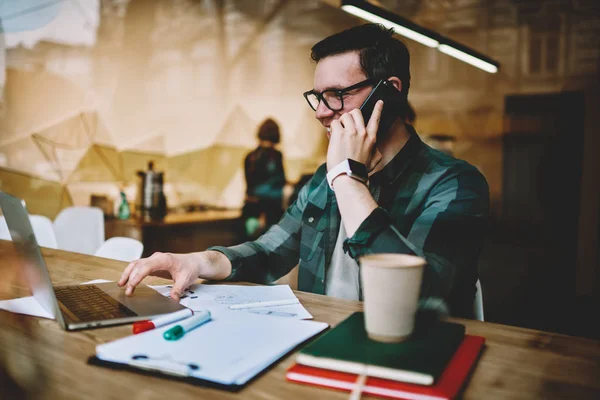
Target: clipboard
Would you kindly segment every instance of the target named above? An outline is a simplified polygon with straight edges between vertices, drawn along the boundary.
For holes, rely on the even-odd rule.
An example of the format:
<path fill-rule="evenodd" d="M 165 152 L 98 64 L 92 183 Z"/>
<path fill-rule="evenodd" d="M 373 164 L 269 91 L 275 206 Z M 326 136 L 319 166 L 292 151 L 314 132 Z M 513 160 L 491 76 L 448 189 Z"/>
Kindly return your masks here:
<path fill-rule="evenodd" d="M 188 383 L 233 391 L 238 391 L 268 368 L 300 345 L 329 327 L 326 323 L 220 310 L 211 310 L 213 317 L 211 321 L 189 332 L 178 341 L 166 341 L 162 334 L 176 323 L 153 330 L 96 346 L 96 355 L 87 360 L 89 364 L 117 369 L 130 370 L 146 374 L 162 376 Z"/>

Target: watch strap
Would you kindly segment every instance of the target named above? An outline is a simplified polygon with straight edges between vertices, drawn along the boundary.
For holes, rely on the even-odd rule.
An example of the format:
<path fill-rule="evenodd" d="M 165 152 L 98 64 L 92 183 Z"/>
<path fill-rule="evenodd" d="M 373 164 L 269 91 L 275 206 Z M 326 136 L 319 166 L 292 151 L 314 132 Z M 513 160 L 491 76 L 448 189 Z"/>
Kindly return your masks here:
<path fill-rule="evenodd" d="M 333 183 L 334 179 L 340 175 L 345 174 L 354 179 L 364 183 L 368 182 L 368 176 L 363 172 L 366 172 L 366 167 L 362 164 L 354 160 L 346 159 L 337 165 L 328 172 L 326 176 L 329 186 L 333 191 Z M 351 164 L 359 165 L 365 170 L 361 172 L 354 171 Z"/>

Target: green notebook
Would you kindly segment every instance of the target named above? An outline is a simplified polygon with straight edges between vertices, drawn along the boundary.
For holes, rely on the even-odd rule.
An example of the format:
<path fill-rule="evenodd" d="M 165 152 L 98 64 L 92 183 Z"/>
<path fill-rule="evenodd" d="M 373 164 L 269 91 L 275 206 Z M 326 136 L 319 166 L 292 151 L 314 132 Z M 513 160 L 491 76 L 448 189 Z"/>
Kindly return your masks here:
<path fill-rule="evenodd" d="M 464 338 L 465 326 L 456 323 L 440 322 L 427 328 L 418 326 L 410 338 L 400 343 L 381 343 L 369 339 L 365 330 L 363 312 L 356 312 L 334 328 L 301 350 L 296 359 L 297 363 L 315 367 L 424 385 L 431 385 L 439 377 Z"/>

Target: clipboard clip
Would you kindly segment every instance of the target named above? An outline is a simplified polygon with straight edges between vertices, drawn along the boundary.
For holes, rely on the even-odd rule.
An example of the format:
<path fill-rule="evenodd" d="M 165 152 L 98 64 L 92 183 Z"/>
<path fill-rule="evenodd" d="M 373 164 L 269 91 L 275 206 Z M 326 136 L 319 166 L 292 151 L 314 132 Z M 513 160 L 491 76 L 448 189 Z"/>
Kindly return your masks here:
<path fill-rule="evenodd" d="M 192 376 L 194 372 L 199 370 L 202 368 L 196 364 L 183 362 L 174 360 L 167 356 L 156 358 L 152 358 L 142 354 L 138 354 L 131 357 L 130 365 L 144 370 L 153 371 L 180 377 L 188 377 Z"/>

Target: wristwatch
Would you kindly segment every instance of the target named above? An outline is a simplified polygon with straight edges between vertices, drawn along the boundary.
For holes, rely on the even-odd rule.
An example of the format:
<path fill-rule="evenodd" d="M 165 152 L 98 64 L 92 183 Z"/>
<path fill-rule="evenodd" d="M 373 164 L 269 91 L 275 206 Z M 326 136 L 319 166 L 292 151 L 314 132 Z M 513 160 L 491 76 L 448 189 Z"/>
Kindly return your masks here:
<path fill-rule="evenodd" d="M 329 171 L 326 176 L 329 186 L 333 191 L 333 181 L 338 175 L 345 174 L 354 179 L 366 184 L 368 180 L 368 172 L 367 167 L 363 164 L 357 161 L 350 159 L 346 159 L 336 166 Z"/>

